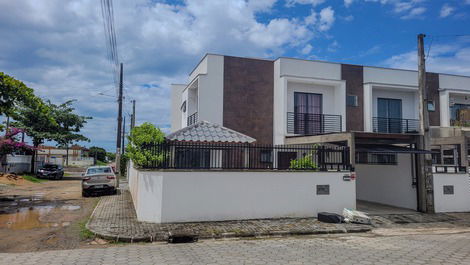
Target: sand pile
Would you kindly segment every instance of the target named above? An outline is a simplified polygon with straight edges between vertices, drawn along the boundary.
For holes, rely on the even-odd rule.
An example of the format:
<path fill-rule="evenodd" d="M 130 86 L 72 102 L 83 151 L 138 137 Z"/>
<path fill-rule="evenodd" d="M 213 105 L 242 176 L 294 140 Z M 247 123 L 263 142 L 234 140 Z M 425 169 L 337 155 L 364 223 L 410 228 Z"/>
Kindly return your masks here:
<path fill-rule="evenodd" d="M 20 176 L 14 173 L 0 173 L 0 183 L 3 184 L 10 184 L 19 185 L 31 183 Z"/>

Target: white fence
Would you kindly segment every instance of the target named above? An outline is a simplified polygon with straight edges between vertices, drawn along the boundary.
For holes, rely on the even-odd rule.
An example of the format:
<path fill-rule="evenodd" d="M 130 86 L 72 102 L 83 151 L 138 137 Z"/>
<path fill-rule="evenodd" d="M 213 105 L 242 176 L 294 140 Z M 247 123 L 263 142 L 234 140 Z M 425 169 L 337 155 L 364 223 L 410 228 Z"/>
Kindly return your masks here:
<path fill-rule="evenodd" d="M 2 171 L 10 173 L 18 173 L 29 172 L 31 169 L 31 164 L 32 156 L 28 155 L 7 155 L 6 158 L 6 164 L 2 165 Z"/>
<path fill-rule="evenodd" d="M 470 179 L 469 174 L 465 173 L 433 173 L 434 200 L 436 212 L 470 212 Z"/>
<path fill-rule="evenodd" d="M 131 167 L 129 171 L 129 184 L 138 220 L 158 223 L 177 222 L 234 220 L 268 218 L 293 217 L 311 217 L 323 211 L 342 213 L 343 208 L 350 208 L 355 209 L 356 204 L 355 189 L 355 181 L 343 177 L 350 172 L 296 172 L 272 171 L 140 171 Z"/>

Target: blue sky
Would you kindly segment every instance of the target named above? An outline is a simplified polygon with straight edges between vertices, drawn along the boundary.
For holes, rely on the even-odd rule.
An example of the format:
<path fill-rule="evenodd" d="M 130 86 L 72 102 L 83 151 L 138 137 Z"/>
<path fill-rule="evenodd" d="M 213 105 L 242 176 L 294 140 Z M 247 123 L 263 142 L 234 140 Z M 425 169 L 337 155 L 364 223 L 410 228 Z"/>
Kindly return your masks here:
<path fill-rule="evenodd" d="M 119 56 L 124 65 L 125 81 L 125 114 L 131 113 L 130 99 L 137 99 L 137 124 L 149 121 L 167 131 L 169 126 L 170 83 L 185 83 L 189 73 L 205 53 L 218 53 L 230 55 L 269 58 L 283 56 L 397 68 L 416 69 L 416 34 L 427 33 L 426 48 L 429 52 L 428 70 L 470 76 L 470 36 L 455 36 L 470 34 L 470 0 L 249 0 L 187 0 L 183 1 L 145 0 L 114 0 L 115 21 Z M 115 146 L 116 106 L 111 67 L 106 55 L 105 41 L 99 1 L 93 0 L 0 0 L 0 70 L 16 77 L 35 89 L 37 94 L 58 103 L 71 99 L 77 99 L 76 105 L 78 113 L 94 117 L 82 132 L 92 140 L 84 145 L 99 145 L 113 152 Z"/>

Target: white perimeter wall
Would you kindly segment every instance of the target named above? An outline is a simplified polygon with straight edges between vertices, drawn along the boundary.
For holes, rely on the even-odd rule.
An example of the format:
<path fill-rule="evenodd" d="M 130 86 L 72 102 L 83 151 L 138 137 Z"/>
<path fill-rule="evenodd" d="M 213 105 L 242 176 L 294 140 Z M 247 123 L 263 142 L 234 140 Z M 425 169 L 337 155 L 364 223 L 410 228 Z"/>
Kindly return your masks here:
<path fill-rule="evenodd" d="M 356 195 L 358 200 L 362 200 L 416 210 L 417 208 L 417 197 L 416 188 L 412 186 L 412 172 L 411 155 L 407 154 L 398 154 L 398 165 L 376 165 L 356 164 L 356 173 L 357 177 L 356 182 Z"/>
<path fill-rule="evenodd" d="M 466 212 L 470 211 L 470 178 L 468 174 L 441 174 L 433 173 L 434 200 L 436 212 Z M 444 194 L 444 185 L 450 185 L 454 186 L 454 194 Z"/>
<path fill-rule="evenodd" d="M 355 181 L 343 181 L 343 175 L 349 175 L 349 172 L 272 172 L 186 171 L 142 171 L 132 170 L 130 174 L 129 183 L 139 221 L 158 222 L 178 222 L 234 220 L 264 218 L 295 217 L 304 217 L 315 216 L 319 212 L 324 211 L 342 213 L 343 208 L 350 208 L 355 209 Z M 330 184 L 330 195 L 316 195 L 316 185 Z"/>

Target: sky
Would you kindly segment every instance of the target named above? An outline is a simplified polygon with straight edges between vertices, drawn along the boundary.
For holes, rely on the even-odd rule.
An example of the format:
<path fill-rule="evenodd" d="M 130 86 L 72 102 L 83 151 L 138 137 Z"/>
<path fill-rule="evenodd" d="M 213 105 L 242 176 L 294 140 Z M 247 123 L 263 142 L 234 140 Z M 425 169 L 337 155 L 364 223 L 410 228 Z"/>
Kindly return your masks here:
<path fill-rule="evenodd" d="M 114 0 L 114 12 L 119 60 L 124 64 L 124 115 L 129 123 L 131 110 L 130 100 L 136 100 L 136 125 L 149 121 L 168 133 L 170 125 L 170 83 L 187 83 L 188 75 L 206 53 L 275 59 L 281 56 L 395 68 L 416 69 L 416 37 L 418 33 L 426 33 L 425 43 L 428 71 L 470 76 L 470 0 L 179 0 Z M 117 102 L 111 63 L 108 61 L 100 0 L 0 0 L 0 70 L 26 83 L 41 97 L 58 104 L 74 98 L 76 110 L 79 114 L 93 117 L 82 131 L 91 141 L 82 145 L 103 147 L 110 151 L 115 151 Z"/>

